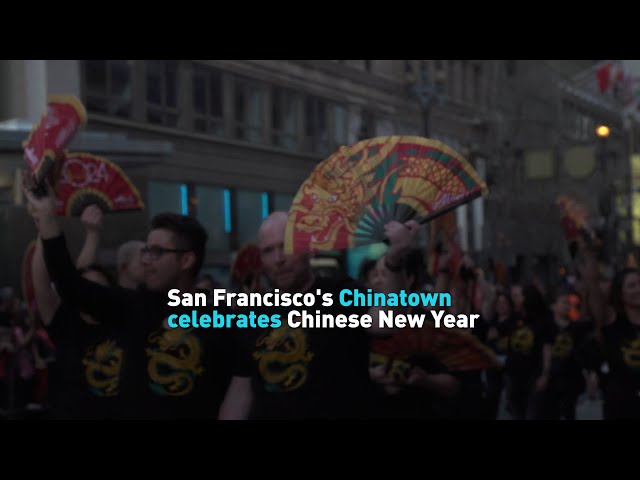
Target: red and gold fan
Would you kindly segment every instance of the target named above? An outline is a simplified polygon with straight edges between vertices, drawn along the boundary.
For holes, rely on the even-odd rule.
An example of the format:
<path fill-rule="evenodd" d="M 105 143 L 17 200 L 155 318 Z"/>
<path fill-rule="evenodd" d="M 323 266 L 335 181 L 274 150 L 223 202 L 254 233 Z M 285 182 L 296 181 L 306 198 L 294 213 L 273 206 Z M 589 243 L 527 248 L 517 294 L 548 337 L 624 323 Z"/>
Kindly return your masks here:
<path fill-rule="evenodd" d="M 465 371 L 491 369 L 499 367 L 499 363 L 493 351 L 483 344 L 473 334 L 458 329 L 436 328 L 432 322 L 426 321 L 422 329 L 405 329 L 395 334 L 390 338 L 373 340 L 371 348 L 373 353 L 391 358 L 405 359 L 412 356 L 427 355 L 441 363 L 450 371 Z"/>
<path fill-rule="evenodd" d="M 87 118 L 86 110 L 82 104 L 76 97 L 67 95 L 52 95 L 48 97 L 47 109 L 38 122 L 31 131 L 27 139 L 23 142 L 24 158 L 30 170 L 33 174 L 36 185 L 41 189 L 44 181 L 50 173 L 55 171 L 54 167 L 63 154 L 64 149 L 71 141 L 81 127 L 86 124 Z M 55 178 L 49 177 L 50 182 L 55 184 Z"/>
<path fill-rule="evenodd" d="M 238 252 L 233 263 L 231 274 L 233 282 L 242 287 L 246 287 L 249 291 L 256 292 L 260 291 L 260 280 L 262 272 L 262 266 L 260 252 L 259 248 L 254 243 L 250 243 L 243 246 Z"/>
<path fill-rule="evenodd" d="M 92 204 L 97 205 L 104 213 L 142 210 L 144 206 L 140 193 L 120 167 L 104 158 L 87 153 L 67 153 L 63 160 L 59 179 L 55 188 L 57 200 L 57 214 L 63 216 L 80 216 L 85 207 Z"/>
<path fill-rule="evenodd" d="M 469 163 L 455 151 L 441 142 L 420 137 L 402 136 L 389 136 L 365 140 L 339 150 L 317 166 L 299 190 L 290 209 L 285 238 L 285 254 L 338 250 L 385 241 L 384 225 L 393 220 L 404 222 L 411 220 L 425 223 L 461 205 L 487 193 L 487 187 Z"/>
<path fill-rule="evenodd" d="M 578 246 L 577 241 L 579 235 L 584 234 L 592 236 L 592 234 L 587 223 L 587 212 L 586 208 L 578 203 L 573 199 L 565 195 L 558 196 L 557 203 L 561 211 L 561 223 L 566 240 L 569 242 L 569 249 L 572 258 L 575 258 Z"/>
<path fill-rule="evenodd" d="M 37 239 L 29 243 L 23 255 L 21 274 L 21 278 L 22 296 L 25 301 L 29 315 L 32 319 L 36 319 L 37 306 L 32 274 L 32 268 L 33 260 L 36 248 Z"/>

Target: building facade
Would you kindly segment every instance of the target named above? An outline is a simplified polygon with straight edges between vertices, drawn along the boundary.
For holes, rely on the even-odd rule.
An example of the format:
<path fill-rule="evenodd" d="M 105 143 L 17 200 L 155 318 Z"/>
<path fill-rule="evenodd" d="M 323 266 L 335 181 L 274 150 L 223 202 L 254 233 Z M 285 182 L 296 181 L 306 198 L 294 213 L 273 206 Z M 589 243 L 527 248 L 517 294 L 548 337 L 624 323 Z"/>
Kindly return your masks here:
<path fill-rule="evenodd" d="M 595 122 L 616 120 L 615 105 L 588 101 L 580 96 L 586 89 L 571 79 L 591 66 L 593 60 L 553 65 L 551 61 L 477 60 L 101 60 L 0 61 L 0 120 L 6 126 L 0 133 L 0 209 L 3 219 L 0 234 L 0 251 L 5 252 L 5 274 L 0 283 L 16 283 L 21 253 L 34 233 L 15 186 L 22 160 L 20 136 L 27 132 L 11 125 L 10 120 L 37 121 L 49 93 L 76 94 L 87 107 L 90 122 L 73 147 L 101 154 L 121 165 L 139 188 L 148 207 L 144 212 L 109 217 L 101 253 L 108 263 L 119 243 L 134 238 L 144 238 L 151 217 L 162 210 L 193 215 L 207 227 L 210 236 L 205 269 L 224 281 L 233 252 L 254 238 L 259 223 L 270 211 L 288 209 L 297 188 L 317 164 L 340 146 L 380 134 L 426 135 L 443 141 L 466 157 L 488 182 L 491 195 L 456 210 L 462 245 L 484 261 L 499 258 L 513 266 L 523 258 L 562 257 L 561 233 L 552 206 L 554 196 L 572 181 L 561 166 L 565 149 L 579 144 L 565 135 L 573 128 L 573 105 Z M 582 175 L 574 189 L 589 191 L 585 178 L 597 183 L 597 170 L 591 169 L 588 175 L 576 167 Z M 539 216 L 544 210 L 543 229 L 522 222 Z M 76 221 L 66 221 L 69 229 L 80 231 Z M 548 151 L 554 159 L 549 177 Z"/>

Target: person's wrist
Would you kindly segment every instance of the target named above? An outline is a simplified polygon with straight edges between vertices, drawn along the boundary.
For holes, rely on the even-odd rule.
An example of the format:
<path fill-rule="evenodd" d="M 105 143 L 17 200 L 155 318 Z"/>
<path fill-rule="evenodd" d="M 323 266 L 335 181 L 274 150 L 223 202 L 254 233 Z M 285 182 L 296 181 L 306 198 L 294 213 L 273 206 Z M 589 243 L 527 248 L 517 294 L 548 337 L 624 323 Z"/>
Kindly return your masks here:
<path fill-rule="evenodd" d="M 394 273 L 398 273 L 402 271 L 404 267 L 404 262 L 396 257 L 385 256 L 384 261 L 384 265 L 386 269 Z"/>
<path fill-rule="evenodd" d="M 56 218 L 53 216 L 46 216 L 39 219 L 38 225 L 40 236 L 43 240 L 49 239 L 58 236 L 61 232 L 61 231 Z"/>

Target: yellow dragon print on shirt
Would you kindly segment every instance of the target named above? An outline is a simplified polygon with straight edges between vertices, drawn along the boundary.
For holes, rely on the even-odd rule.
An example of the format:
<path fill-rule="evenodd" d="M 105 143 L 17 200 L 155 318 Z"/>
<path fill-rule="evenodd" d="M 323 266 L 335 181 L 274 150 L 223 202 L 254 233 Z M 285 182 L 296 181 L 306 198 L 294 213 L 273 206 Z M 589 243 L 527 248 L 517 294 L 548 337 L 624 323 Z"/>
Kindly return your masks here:
<path fill-rule="evenodd" d="M 534 334 L 532 330 L 526 326 L 522 326 L 515 330 L 512 334 L 510 338 L 510 342 L 511 348 L 514 352 L 525 355 L 529 355 L 532 351 L 534 344 Z"/>
<path fill-rule="evenodd" d="M 623 360 L 626 365 L 632 368 L 640 368 L 640 337 L 633 340 L 629 340 L 625 341 L 621 349 L 623 356 Z"/>
<path fill-rule="evenodd" d="M 289 392 L 299 388 L 305 384 L 308 374 L 308 365 L 313 357 L 312 353 L 308 351 L 307 341 L 304 332 L 298 329 L 291 329 L 287 327 L 280 327 L 262 335 L 256 342 L 256 350 L 252 356 L 258 361 L 258 370 L 265 383 L 266 390 L 272 392 Z"/>
<path fill-rule="evenodd" d="M 86 381 L 91 392 L 95 395 L 101 397 L 111 397 L 118 395 L 120 380 L 120 376 L 123 360 L 123 350 L 112 340 L 107 340 L 87 350 L 82 361 Z"/>
<path fill-rule="evenodd" d="M 149 377 L 149 386 L 154 393 L 161 396 L 182 396 L 190 394 L 193 390 L 196 378 L 204 373 L 202 365 L 202 350 L 200 341 L 191 329 L 178 329 L 166 330 L 162 329 L 151 334 L 148 339 L 148 346 L 146 352 L 148 359 L 147 369 Z"/>
<path fill-rule="evenodd" d="M 552 349 L 552 356 L 555 358 L 564 358 L 568 357 L 571 353 L 574 345 L 572 337 L 566 332 L 563 332 L 556 335 Z"/>

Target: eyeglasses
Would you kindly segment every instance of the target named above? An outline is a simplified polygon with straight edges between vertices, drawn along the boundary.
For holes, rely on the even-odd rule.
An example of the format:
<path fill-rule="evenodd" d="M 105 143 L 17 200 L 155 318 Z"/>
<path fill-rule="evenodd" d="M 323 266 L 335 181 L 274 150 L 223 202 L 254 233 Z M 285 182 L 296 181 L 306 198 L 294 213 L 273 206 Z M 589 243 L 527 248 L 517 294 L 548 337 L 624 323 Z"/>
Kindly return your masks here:
<path fill-rule="evenodd" d="M 142 258 L 148 255 L 153 261 L 157 261 L 160 257 L 166 253 L 184 253 L 190 251 L 183 249 L 170 249 L 157 246 L 145 246 L 140 251 Z"/>

